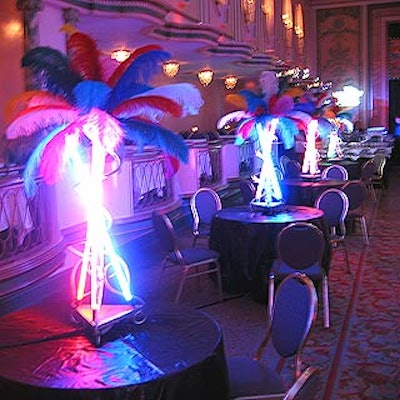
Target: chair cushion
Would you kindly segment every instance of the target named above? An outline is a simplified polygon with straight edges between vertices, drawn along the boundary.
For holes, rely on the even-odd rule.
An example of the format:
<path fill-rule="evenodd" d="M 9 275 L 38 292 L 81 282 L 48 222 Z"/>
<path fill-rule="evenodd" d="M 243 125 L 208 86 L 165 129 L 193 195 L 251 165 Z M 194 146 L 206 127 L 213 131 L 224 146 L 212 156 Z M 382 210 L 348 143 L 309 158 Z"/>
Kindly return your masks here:
<path fill-rule="evenodd" d="M 272 394 L 285 392 L 285 387 L 282 378 L 272 369 L 262 364 L 261 362 L 250 359 L 252 358 L 236 357 L 228 357 L 227 361 L 230 386 L 230 398 L 234 398 L 240 396 L 251 395 Z"/>
<path fill-rule="evenodd" d="M 210 249 L 193 247 L 193 248 L 182 249 L 181 252 L 183 258 L 184 264 L 188 265 L 201 262 L 205 262 L 208 260 L 214 260 L 218 259 L 219 255 L 216 251 Z M 171 261 L 175 263 L 181 263 L 177 258 L 175 253 L 171 253 L 168 258 Z"/>

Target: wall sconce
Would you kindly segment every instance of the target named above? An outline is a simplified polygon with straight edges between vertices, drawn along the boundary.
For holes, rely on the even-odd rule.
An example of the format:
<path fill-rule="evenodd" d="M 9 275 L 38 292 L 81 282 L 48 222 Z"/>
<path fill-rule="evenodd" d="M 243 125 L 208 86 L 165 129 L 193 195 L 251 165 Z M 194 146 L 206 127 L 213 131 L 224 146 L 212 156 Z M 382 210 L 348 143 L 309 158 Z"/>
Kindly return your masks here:
<path fill-rule="evenodd" d="M 214 73 L 210 68 L 199 71 L 197 75 L 200 82 L 205 88 L 207 86 L 212 82 Z"/>
<path fill-rule="evenodd" d="M 111 59 L 115 60 L 120 63 L 126 61 L 124 60 L 128 59 L 131 54 L 131 53 L 129 50 L 125 49 L 120 49 L 112 51 L 110 55 Z"/>
<path fill-rule="evenodd" d="M 164 75 L 170 78 L 171 78 L 175 77 L 178 73 L 179 72 L 180 64 L 176 61 L 169 61 L 163 64 L 163 71 Z"/>
<path fill-rule="evenodd" d="M 292 19 L 290 15 L 288 14 L 282 14 L 281 18 L 284 25 L 287 29 L 292 29 L 293 25 Z"/>
<path fill-rule="evenodd" d="M 237 84 L 238 80 L 238 77 L 232 75 L 228 75 L 230 76 L 225 77 L 224 82 L 226 89 L 230 90 L 235 88 Z"/>

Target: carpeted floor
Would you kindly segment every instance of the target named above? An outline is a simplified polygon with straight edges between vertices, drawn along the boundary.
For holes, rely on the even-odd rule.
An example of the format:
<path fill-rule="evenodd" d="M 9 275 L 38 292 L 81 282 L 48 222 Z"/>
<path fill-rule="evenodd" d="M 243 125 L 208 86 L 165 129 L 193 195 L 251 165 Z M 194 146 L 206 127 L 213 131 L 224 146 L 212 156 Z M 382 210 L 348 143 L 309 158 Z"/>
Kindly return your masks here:
<path fill-rule="evenodd" d="M 350 253 L 352 274 L 347 274 L 342 252 L 334 252 L 329 280 L 331 313 L 331 328 L 323 328 L 322 311 L 318 315 L 305 348 L 303 359 L 305 364 L 316 366 L 321 372 L 320 400 L 358 399 L 363 400 L 395 400 L 400 398 L 400 227 L 400 167 L 395 167 L 391 170 L 390 187 L 382 192 L 378 204 L 369 202 L 367 208 L 370 237 L 370 246 L 364 246 L 361 234 L 357 230 L 349 235 L 347 241 Z M 183 295 L 183 302 L 203 309 L 219 322 L 223 330 L 227 355 L 251 356 L 263 337 L 266 319 L 265 306 L 254 301 L 251 296 L 232 298 L 227 297 L 223 303 L 204 305 L 213 301 L 213 287 L 205 282 L 200 293 L 195 286 L 188 285 Z M 172 274 L 163 278 L 163 284 L 156 290 L 156 281 L 160 267 L 149 265 L 137 272 L 140 276 L 137 291 L 148 301 L 164 299 L 172 301 L 176 286 L 176 277 Z M 180 230 L 180 239 L 185 245 L 191 242 L 189 226 Z M 270 350 L 264 358 L 264 362 L 271 364 L 276 357 Z M 290 382 L 292 366 L 289 362 L 284 371 L 285 378 Z"/>

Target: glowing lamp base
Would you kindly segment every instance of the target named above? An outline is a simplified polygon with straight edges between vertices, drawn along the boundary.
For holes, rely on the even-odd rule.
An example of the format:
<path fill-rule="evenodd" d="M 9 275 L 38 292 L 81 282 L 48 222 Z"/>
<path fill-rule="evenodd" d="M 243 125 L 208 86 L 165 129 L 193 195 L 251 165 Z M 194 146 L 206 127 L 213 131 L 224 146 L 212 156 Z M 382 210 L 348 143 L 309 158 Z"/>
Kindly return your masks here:
<path fill-rule="evenodd" d="M 78 323 L 82 325 L 85 331 L 96 346 L 100 346 L 104 335 L 117 324 L 129 318 L 133 320 L 135 324 L 140 324 L 146 321 L 146 317 L 143 311 L 143 305 L 129 305 L 125 304 L 121 305 L 102 305 L 100 310 L 96 311 L 91 309 L 90 305 L 84 304 L 74 308 L 72 316 Z"/>
<path fill-rule="evenodd" d="M 268 202 L 270 203 L 263 202 L 259 200 L 253 200 L 250 202 L 250 206 L 252 210 L 252 211 L 259 212 L 265 215 L 272 215 L 277 214 L 285 210 L 285 205 L 282 201 Z"/>

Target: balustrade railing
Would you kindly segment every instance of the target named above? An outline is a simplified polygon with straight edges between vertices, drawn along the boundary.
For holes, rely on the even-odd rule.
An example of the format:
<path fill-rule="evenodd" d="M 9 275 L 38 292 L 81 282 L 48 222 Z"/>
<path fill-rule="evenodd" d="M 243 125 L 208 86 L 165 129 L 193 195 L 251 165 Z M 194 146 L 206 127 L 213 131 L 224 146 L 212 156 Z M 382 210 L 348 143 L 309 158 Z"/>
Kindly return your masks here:
<path fill-rule="evenodd" d="M 29 251 L 48 243 L 50 241 L 51 223 L 49 219 L 48 208 L 46 204 L 46 187 L 42 182 L 38 181 L 38 189 L 36 195 L 32 198 L 28 198 L 25 193 L 20 169 L 16 168 L 14 169 L 6 169 L 0 170 L 1 177 L 0 180 L 0 263 L 15 256 L 19 255 L 23 252 Z"/>

